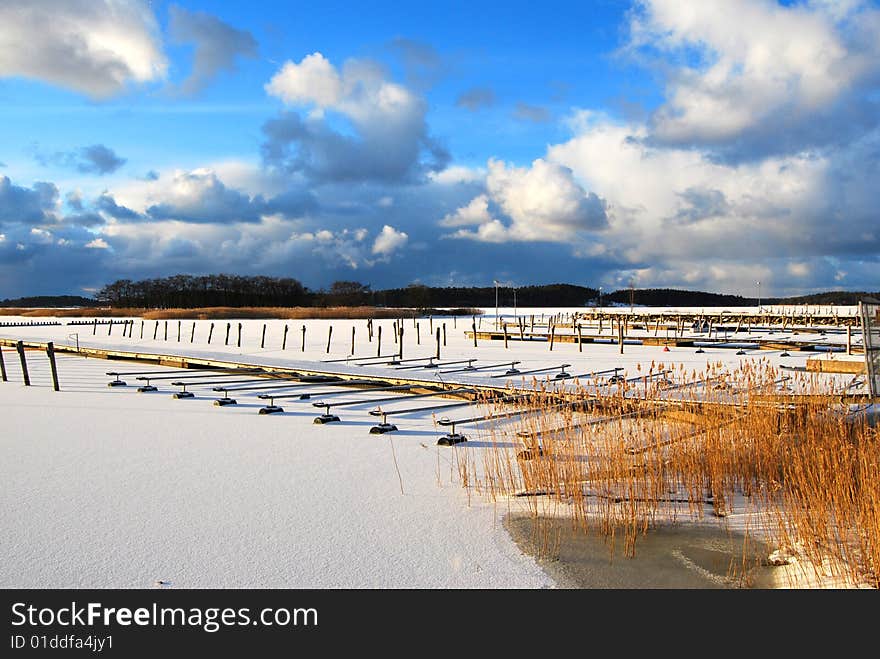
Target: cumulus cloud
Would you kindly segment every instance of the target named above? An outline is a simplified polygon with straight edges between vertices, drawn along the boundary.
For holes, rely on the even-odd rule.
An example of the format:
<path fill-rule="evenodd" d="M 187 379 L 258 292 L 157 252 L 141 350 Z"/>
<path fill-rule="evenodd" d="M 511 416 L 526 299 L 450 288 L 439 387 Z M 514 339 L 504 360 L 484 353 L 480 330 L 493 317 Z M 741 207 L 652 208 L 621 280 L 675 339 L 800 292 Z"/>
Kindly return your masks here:
<path fill-rule="evenodd" d="M 0 2 L 0 76 L 19 76 L 43 81 L 80 92 L 99 99 L 119 93 L 130 83 L 146 83 L 163 79 L 167 70 L 167 61 L 162 51 L 157 22 L 148 4 L 137 0 L 28 0 L 28 2 Z"/>
<path fill-rule="evenodd" d="M 30 225 L 40 224 L 54 221 L 53 213 L 58 203 L 59 191 L 53 183 L 43 182 L 37 182 L 30 188 L 14 185 L 8 177 L 0 175 L 0 223 L 20 223 Z"/>
<path fill-rule="evenodd" d="M 238 29 L 205 12 L 189 10 L 173 5 L 170 9 L 169 33 L 172 41 L 179 44 L 193 44 L 195 51 L 191 74 L 180 84 L 179 91 L 184 94 L 194 94 L 209 84 L 214 77 L 223 71 L 234 71 L 236 67 L 236 60 L 241 57 L 253 58 L 257 56 L 258 44 L 250 32 Z"/>
<path fill-rule="evenodd" d="M 266 92 L 282 100 L 286 105 L 308 109 L 306 118 L 295 112 L 283 113 L 279 118 L 268 121 L 262 128 L 266 139 L 261 150 L 267 165 L 288 173 L 300 172 L 319 181 L 375 180 L 393 182 L 418 180 L 428 172 L 443 170 L 449 159 L 449 154 L 428 132 L 425 117 L 427 106 L 424 100 L 402 85 L 386 80 L 380 68 L 368 62 L 349 59 L 339 72 L 321 53 L 313 53 L 298 63 L 287 61 L 266 86 Z M 326 118 L 327 112 L 340 117 L 350 124 L 352 134 L 336 130 Z"/>
<path fill-rule="evenodd" d="M 388 225 L 384 225 L 381 232 L 376 238 L 371 249 L 373 254 L 387 257 L 397 250 L 403 247 L 407 242 L 408 236 L 405 232 L 399 231 Z"/>
<path fill-rule="evenodd" d="M 458 230 L 454 236 L 492 242 L 517 241 L 565 242 L 584 232 L 602 230 L 607 226 L 606 203 L 594 193 L 587 193 L 575 179 L 570 168 L 538 158 L 527 168 L 518 168 L 496 160 L 489 160 L 486 182 L 487 194 L 476 197 L 467 205 L 444 217 L 440 223 L 446 226 L 479 225 L 477 231 Z M 489 211 L 489 200 L 509 219 L 509 225 L 492 216 Z"/>
<path fill-rule="evenodd" d="M 117 220 L 136 220 L 142 218 L 141 214 L 127 207 L 118 204 L 110 193 L 105 192 L 94 201 L 94 206 L 97 210 L 102 212 Z"/>
<path fill-rule="evenodd" d="M 495 92 L 490 87 L 473 87 L 461 93 L 456 100 L 455 105 L 474 112 L 480 109 L 493 106 L 496 100 Z"/>
<path fill-rule="evenodd" d="M 739 159 L 794 152 L 805 147 L 834 143 L 877 124 L 876 88 L 880 66 L 880 12 L 858 1 L 844 9 L 842 3 L 812 2 L 785 6 L 765 0 L 722 0 L 710 3 L 682 3 L 671 0 L 642 0 L 631 21 L 629 49 L 642 55 L 684 59 L 688 64 L 666 69 L 666 102 L 652 115 L 651 139 L 670 145 L 713 145 L 715 158 Z"/>
<path fill-rule="evenodd" d="M 43 166 L 52 164 L 69 168 L 81 173 L 103 175 L 115 172 L 128 161 L 124 158 L 120 157 L 110 148 L 102 144 L 97 144 L 66 152 L 58 152 L 51 154 L 36 153 L 35 157 Z"/>
<path fill-rule="evenodd" d="M 154 219 L 172 219 L 188 222 L 222 223 L 227 222 L 258 222 L 266 204 L 261 196 L 251 197 L 245 193 L 226 187 L 213 171 L 206 169 L 198 169 L 190 171 L 178 171 L 168 185 L 163 188 L 163 200 L 148 207 L 145 212 Z"/>

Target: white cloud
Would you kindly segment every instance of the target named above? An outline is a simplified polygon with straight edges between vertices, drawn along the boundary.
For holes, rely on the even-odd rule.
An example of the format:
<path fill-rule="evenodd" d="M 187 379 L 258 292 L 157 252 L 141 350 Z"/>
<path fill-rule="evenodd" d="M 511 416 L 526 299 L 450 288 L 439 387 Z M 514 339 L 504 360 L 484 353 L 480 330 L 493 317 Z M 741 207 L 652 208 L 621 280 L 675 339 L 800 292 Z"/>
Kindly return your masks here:
<path fill-rule="evenodd" d="M 108 243 L 104 239 L 100 238 L 97 238 L 85 244 L 85 248 L 98 249 L 108 249 L 109 247 Z"/>
<path fill-rule="evenodd" d="M 692 63 L 697 52 L 700 62 L 672 70 L 666 87 L 666 102 L 653 116 L 653 137 L 670 142 L 719 142 L 763 126 L 771 119 L 790 124 L 808 120 L 849 93 L 865 77 L 880 70 L 878 11 L 824 2 L 786 6 L 764 0 L 717 0 L 713 2 L 682 2 L 675 0 L 642 0 L 631 21 L 631 48 L 685 54 Z"/>
<path fill-rule="evenodd" d="M 467 205 L 444 217 L 439 223 L 445 226 L 480 225 L 478 232 L 458 231 L 453 236 L 493 242 L 512 241 L 543 241 L 558 242 L 569 241 L 581 232 L 603 229 L 607 221 L 604 202 L 594 194 L 588 194 L 575 179 L 568 167 L 539 158 L 527 168 L 517 168 L 496 160 L 489 160 L 486 182 L 487 194 L 476 197 Z M 501 209 L 510 222 L 507 226 L 491 216 L 488 205 L 490 200 Z"/>
<path fill-rule="evenodd" d="M 162 49 L 157 22 L 147 3 L 134 0 L 29 0 L 25 2 L 0 2 L 0 76 L 19 76 L 37 79 L 81 92 L 96 98 L 105 98 L 121 91 L 130 83 L 145 83 L 165 78 L 168 64 Z"/>
<path fill-rule="evenodd" d="M 331 107 L 337 105 L 343 96 L 343 83 L 335 68 L 319 51 L 305 57 L 299 64 L 288 60 L 265 86 L 266 92 L 281 99 L 289 105 L 314 104 L 320 107 Z"/>
<path fill-rule="evenodd" d="M 384 225 L 381 232 L 376 238 L 373 244 L 372 253 L 377 255 L 388 256 L 405 245 L 408 239 L 407 234 L 388 225 Z"/>
<path fill-rule="evenodd" d="M 480 225 L 495 221 L 489 210 L 489 199 L 487 195 L 483 194 L 478 196 L 473 199 L 466 205 L 447 215 L 440 221 L 440 225 L 450 227 L 476 225 Z"/>
<path fill-rule="evenodd" d="M 307 111 L 305 119 L 298 114 L 288 114 L 266 123 L 263 129 L 267 139 L 262 148 L 267 164 L 292 172 L 304 172 L 311 177 L 334 180 L 398 180 L 411 178 L 444 168 L 449 157 L 445 150 L 428 135 L 425 119 L 427 104 L 423 98 L 401 85 L 386 79 L 384 71 L 374 63 L 360 60 L 347 60 L 339 71 L 319 52 L 303 57 L 301 63 L 287 61 L 265 86 L 266 93 L 281 99 L 286 105 Z M 346 117 L 354 133 L 341 133 L 325 121 L 325 112 L 333 112 Z"/>

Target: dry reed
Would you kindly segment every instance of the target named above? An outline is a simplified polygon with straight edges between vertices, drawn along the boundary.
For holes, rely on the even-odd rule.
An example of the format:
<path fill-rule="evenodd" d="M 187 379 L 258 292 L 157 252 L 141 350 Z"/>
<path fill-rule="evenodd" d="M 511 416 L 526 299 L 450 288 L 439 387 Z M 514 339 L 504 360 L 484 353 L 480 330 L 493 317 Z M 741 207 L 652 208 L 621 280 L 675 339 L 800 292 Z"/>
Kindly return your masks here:
<path fill-rule="evenodd" d="M 6 308 L 0 309 L 0 316 L 97 318 L 112 317 L 139 317 L 150 320 L 183 319 L 209 320 L 214 319 L 367 319 L 371 318 L 384 319 L 414 318 L 428 312 L 409 308 L 393 308 L 361 306 L 359 307 L 219 307 L 159 309 L 127 308 L 96 308 L 38 309 Z M 483 313 L 479 309 L 454 309 L 456 315 L 473 315 Z"/>
<path fill-rule="evenodd" d="M 513 421 L 497 421 L 480 432 L 491 448 L 480 453 L 463 449 L 458 461 L 463 483 L 495 501 L 520 495 L 539 525 L 542 517 L 566 514 L 580 529 L 605 535 L 612 551 L 621 538 L 625 555 L 634 555 L 639 537 L 662 521 L 695 520 L 711 515 L 723 522 L 730 513 L 745 513 L 747 543 L 754 532 L 803 561 L 818 577 L 832 576 L 851 584 L 880 585 L 880 437 L 861 415 L 851 413 L 840 389 L 823 383 L 815 373 L 781 373 L 763 359 L 728 373 L 720 363 L 708 365 L 704 372 L 688 372 L 680 365 L 664 378 L 650 377 L 618 386 L 594 379 L 568 388 L 536 381 L 520 406 L 529 411 Z M 645 372 L 653 375 L 670 367 L 653 363 Z M 484 408 L 501 412 L 501 406 L 486 398 Z M 555 540 L 547 535 L 543 544 L 552 548 Z"/>

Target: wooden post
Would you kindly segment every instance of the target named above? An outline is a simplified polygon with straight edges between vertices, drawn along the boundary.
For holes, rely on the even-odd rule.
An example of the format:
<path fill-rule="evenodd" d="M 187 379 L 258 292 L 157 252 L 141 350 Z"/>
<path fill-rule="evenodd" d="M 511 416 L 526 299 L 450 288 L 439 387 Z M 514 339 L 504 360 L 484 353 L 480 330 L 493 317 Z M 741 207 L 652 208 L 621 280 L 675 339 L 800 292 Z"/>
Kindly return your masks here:
<path fill-rule="evenodd" d="M 196 325 L 196 323 L 197 322 L 193 321 L 191 333 L 191 344 L 194 343 L 194 337 Z"/>
<path fill-rule="evenodd" d="M 441 331 L 439 327 L 436 330 L 436 359 L 440 360 L 441 352 Z"/>
<path fill-rule="evenodd" d="M 432 316 L 429 316 L 429 334 L 433 334 L 434 333 L 433 328 L 433 323 Z"/>
<path fill-rule="evenodd" d="M 476 349 L 477 345 L 477 329 L 475 316 L 472 323 L 473 339 L 474 346 Z"/>
<path fill-rule="evenodd" d="M 354 325 L 352 326 L 351 341 L 351 349 L 350 354 L 353 355 L 355 354 L 355 333 L 356 329 Z"/>
<path fill-rule="evenodd" d="M 404 355 L 403 346 L 403 342 L 404 332 L 403 323 L 401 322 L 398 330 L 399 336 L 399 359 L 402 360 Z"/>
<path fill-rule="evenodd" d="M 852 354 L 852 329 L 851 325 L 847 325 L 846 330 L 847 328 L 847 335 L 846 352 L 847 356 Z"/>
<path fill-rule="evenodd" d="M 417 345 L 420 345 L 420 326 L 418 322 L 416 322 L 415 325 L 416 332 L 417 338 Z"/>
<path fill-rule="evenodd" d="M 518 324 L 520 336 L 521 341 L 524 341 L 524 335 L 525 319 L 525 317 L 518 318 Z"/>
<path fill-rule="evenodd" d="M 167 341 L 168 337 L 168 322 L 166 319 L 164 322 L 164 340 Z"/>
<path fill-rule="evenodd" d="M 144 320 L 141 321 L 140 334 L 140 339 L 143 339 L 144 325 Z"/>
<path fill-rule="evenodd" d="M 502 322 L 502 326 L 504 338 L 504 348 L 508 350 L 508 339 L 507 324 Z"/>
<path fill-rule="evenodd" d="M 443 346 L 445 347 L 447 343 L 446 338 L 446 325 L 443 321 L 442 326 Z"/>
<path fill-rule="evenodd" d="M 330 350 L 332 333 L 333 329 L 332 324 L 330 327 L 329 325 L 328 337 L 327 342 L 326 353 L 329 354 Z"/>
<path fill-rule="evenodd" d="M 0 378 L 4 382 L 8 381 L 8 378 L 4 359 L 3 357 L 2 346 L 0 346 Z"/>
<path fill-rule="evenodd" d="M 454 329 L 457 328 L 457 316 L 453 316 L 453 327 Z"/>
<path fill-rule="evenodd" d="M 158 327 L 158 320 L 156 320 L 154 324 L 153 340 L 155 341 L 157 337 Z"/>
<path fill-rule="evenodd" d="M 549 350 L 552 351 L 553 349 L 555 337 L 555 325 L 551 323 L 548 318 L 549 330 Z"/>
<path fill-rule="evenodd" d="M 393 335 L 395 344 L 397 343 L 398 339 L 398 325 L 397 321 L 393 321 Z"/>
<path fill-rule="evenodd" d="M 624 354 L 624 328 L 622 323 L 619 321 L 617 325 L 618 329 L 618 336 L 619 350 L 620 354 Z"/>
<path fill-rule="evenodd" d="M 266 324 L 267 323 L 264 323 L 262 328 L 261 343 L 261 349 L 264 349 L 265 345 Z"/>
<path fill-rule="evenodd" d="M 372 342 L 373 334 L 373 324 L 372 319 L 368 319 L 367 322 L 368 342 Z"/>
<path fill-rule="evenodd" d="M 582 352 L 582 331 L 581 326 L 578 322 L 577 327 L 578 342 L 579 352 Z"/>
<path fill-rule="evenodd" d="M 210 324 L 208 337 L 207 342 L 208 345 L 210 345 L 214 327 L 214 323 L 212 321 Z"/>
<path fill-rule="evenodd" d="M 379 325 L 377 332 L 377 357 L 381 357 L 382 328 L 381 324 Z"/>
<path fill-rule="evenodd" d="M 96 333 L 97 325 L 97 318 L 94 319 L 93 328 L 93 335 L 97 334 Z"/>
<path fill-rule="evenodd" d="M 282 350 L 286 350 L 286 344 L 288 332 L 288 326 L 289 325 L 285 324 L 283 333 Z"/>
<path fill-rule="evenodd" d="M 49 361 L 51 374 L 53 383 L 53 388 L 56 392 L 60 390 L 59 383 L 53 342 L 48 342 L 46 348 L 47 356 Z"/>
<path fill-rule="evenodd" d="M 112 335 L 113 320 L 111 317 L 108 328 L 108 336 Z"/>
<path fill-rule="evenodd" d="M 302 333 L 302 352 L 306 351 L 305 350 L 306 340 L 306 327 L 304 324 L 301 331 Z"/>
<path fill-rule="evenodd" d="M 178 322 L 177 342 L 181 341 L 182 321 L 183 320 L 178 320 Z"/>
<path fill-rule="evenodd" d="M 242 323 L 238 323 L 237 345 L 238 349 L 239 347 L 240 349 L 241 345 Z"/>
<path fill-rule="evenodd" d="M 225 341 L 224 345 L 228 345 L 230 331 L 231 327 L 231 323 L 227 322 Z"/>
<path fill-rule="evenodd" d="M 533 333 L 534 331 L 534 324 L 535 320 L 534 318 L 534 314 L 531 314 L 530 319 L 530 332 Z"/>
<path fill-rule="evenodd" d="M 16 348 L 18 352 L 20 359 L 23 377 L 24 382 L 25 386 L 30 386 L 30 381 L 27 366 L 24 346 L 21 340 L 17 341 Z"/>

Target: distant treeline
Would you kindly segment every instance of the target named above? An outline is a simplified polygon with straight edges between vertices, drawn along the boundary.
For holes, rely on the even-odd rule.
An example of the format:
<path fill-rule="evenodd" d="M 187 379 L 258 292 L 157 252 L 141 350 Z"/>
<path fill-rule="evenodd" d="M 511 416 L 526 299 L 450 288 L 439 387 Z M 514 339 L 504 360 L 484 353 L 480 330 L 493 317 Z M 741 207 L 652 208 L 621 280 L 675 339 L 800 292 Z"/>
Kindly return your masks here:
<path fill-rule="evenodd" d="M 37 307 L 46 308 L 75 307 L 91 307 L 99 305 L 96 300 L 80 296 L 66 295 L 58 296 L 34 296 L 0 300 L 0 307 L 21 308 Z"/>
<path fill-rule="evenodd" d="M 377 306 L 417 309 L 428 309 L 477 307 L 492 308 L 497 303 L 503 307 L 581 307 L 604 305 L 677 306 L 705 307 L 754 306 L 759 302 L 756 298 L 676 289 L 623 289 L 603 294 L 596 288 L 561 283 L 513 288 L 508 286 L 460 287 L 431 287 L 415 283 L 403 288 L 374 290 L 368 285 L 353 281 L 336 281 L 327 290 L 309 290 L 297 279 L 223 274 L 196 276 L 181 274 L 169 277 L 136 281 L 118 280 L 103 287 L 93 299 L 76 296 L 40 296 L 1 301 L 0 306 L 21 307 L 101 306 L 154 309 L 225 307 L 334 307 Z M 866 297 L 880 297 L 880 293 L 835 291 L 788 298 L 761 298 L 761 304 L 855 304 Z"/>

